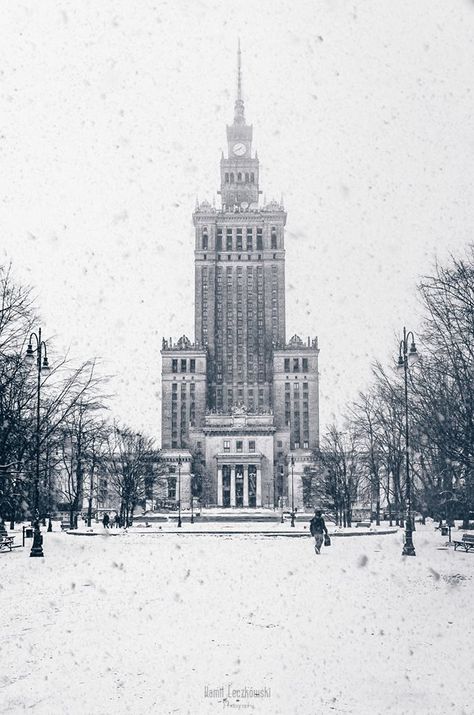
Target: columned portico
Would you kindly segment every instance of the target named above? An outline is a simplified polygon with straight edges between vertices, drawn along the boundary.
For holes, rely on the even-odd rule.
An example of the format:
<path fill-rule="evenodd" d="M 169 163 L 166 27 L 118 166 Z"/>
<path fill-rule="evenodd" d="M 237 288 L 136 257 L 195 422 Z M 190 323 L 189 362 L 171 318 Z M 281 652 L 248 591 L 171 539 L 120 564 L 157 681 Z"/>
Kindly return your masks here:
<path fill-rule="evenodd" d="M 217 470 L 217 505 L 223 507 L 262 507 L 262 482 L 261 455 L 250 454 L 246 455 L 234 455 L 220 454 L 216 457 L 218 461 Z"/>

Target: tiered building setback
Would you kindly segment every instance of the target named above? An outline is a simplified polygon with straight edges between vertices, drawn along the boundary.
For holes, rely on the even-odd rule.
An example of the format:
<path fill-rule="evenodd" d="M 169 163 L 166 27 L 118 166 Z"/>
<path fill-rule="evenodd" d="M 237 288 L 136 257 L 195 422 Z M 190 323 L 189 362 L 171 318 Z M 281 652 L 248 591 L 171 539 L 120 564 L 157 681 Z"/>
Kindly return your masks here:
<path fill-rule="evenodd" d="M 291 502 L 294 483 L 294 504 L 302 506 L 304 469 L 311 463 L 312 451 L 319 446 L 318 338 L 301 340 L 296 334 L 286 343 L 285 316 L 285 235 L 286 213 L 282 204 L 274 201 L 261 206 L 259 182 L 259 159 L 252 146 L 253 126 L 246 123 L 241 81 L 241 57 L 239 48 L 236 98 L 233 123 L 227 127 L 227 156 L 222 156 L 220 164 L 220 209 L 205 201 L 197 205 L 193 215 L 195 234 L 195 342 L 184 336 L 175 341 L 163 338 L 162 359 L 162 454 L 169 466 L 168 497 L 181 499 L 182 507 L 189 506 L 191 491 L 209 506 L 234 507 L 270 507 Z M 181 482 L 178 496 L 176 490 L 176 479 Z"/>

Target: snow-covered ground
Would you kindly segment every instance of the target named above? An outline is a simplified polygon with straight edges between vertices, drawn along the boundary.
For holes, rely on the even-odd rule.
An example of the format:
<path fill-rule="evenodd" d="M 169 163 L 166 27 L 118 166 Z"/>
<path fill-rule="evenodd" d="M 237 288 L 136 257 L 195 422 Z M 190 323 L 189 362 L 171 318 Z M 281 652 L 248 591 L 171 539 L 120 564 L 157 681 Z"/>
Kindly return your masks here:
<path fill-rule="evenodd" d="M 45 560 L 28 558 L 29 548 L 0 555 L 0 713 L 16 713 L 93 715 L 101 713 L 211 713 L 243 711 L 267 714 L 329 715 L 341 713 L 470 714 L 474 711 L 473 586 L 474 555 L 443 548 L 446 540 L 430 526 L 417 528 L 415 535 L 416 558 L 401 558 L 402 534 L 336 539 L 319 557 L 314 554 L 312 540 L 254 536 L 127 533 L 115 538 L 70 536 L 63 533 L 44 534 Z M 244 689 L 239 699 L 229 696 L 229 689 Z"/>

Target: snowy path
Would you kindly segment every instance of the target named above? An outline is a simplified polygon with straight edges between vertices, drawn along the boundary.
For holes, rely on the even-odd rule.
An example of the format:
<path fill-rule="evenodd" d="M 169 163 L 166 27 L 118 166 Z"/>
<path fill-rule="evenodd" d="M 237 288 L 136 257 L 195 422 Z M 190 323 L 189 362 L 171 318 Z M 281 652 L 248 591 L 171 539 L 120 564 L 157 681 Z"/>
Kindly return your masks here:
<path fill-rule="evenodd" d="M 126 535 L 122 538 L 82 538 L 45 533 L 45 559 L 29 559 L 27 550 L 1 555 L 0 614 L 0 713 L 70 714 L 127 713 L 212 713 L 238 711 L 275 714 L 401 713 L 408 714 L 473 713 L 472 594 L 474 555 L 438 549 L 445 541 L 429 527 L 415 534 L 417 558 L 401 559 L 401 534 L 339 539 L 319 557 L 314 556 L 311 540 L 221 536 Z M 265 689 L 269 697 L 229 699 L 223 704 L 219 688 L 227 695 L 229 683 L 234 688 Z"/>

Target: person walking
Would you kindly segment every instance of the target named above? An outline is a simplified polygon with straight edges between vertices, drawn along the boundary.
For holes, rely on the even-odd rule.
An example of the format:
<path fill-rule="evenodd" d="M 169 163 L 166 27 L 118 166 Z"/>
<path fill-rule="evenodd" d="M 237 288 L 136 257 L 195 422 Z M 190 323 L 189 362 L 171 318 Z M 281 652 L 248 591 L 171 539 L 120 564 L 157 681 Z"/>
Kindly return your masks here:
<path fill-rule="evenodd" d="M 328 534 L 324 519 L 320 510 L 315 510 L 315 515 L 312 519 L 310 523 L 310 531 L 315 540 L 315 546 L 314 546 L 316 554 L 320 554 L 320 550 L 324 539 L 323 534 Z"/>
<path fill-rule="evenodd" d="M 109 515 L 106 513 L 104 513 L 102 521 L 103 521 L 103 525 L 105 529 L 109 528 Z"/>

